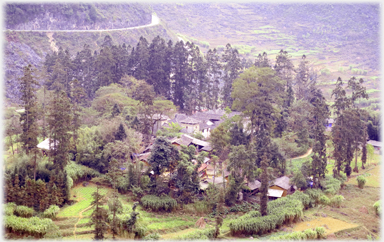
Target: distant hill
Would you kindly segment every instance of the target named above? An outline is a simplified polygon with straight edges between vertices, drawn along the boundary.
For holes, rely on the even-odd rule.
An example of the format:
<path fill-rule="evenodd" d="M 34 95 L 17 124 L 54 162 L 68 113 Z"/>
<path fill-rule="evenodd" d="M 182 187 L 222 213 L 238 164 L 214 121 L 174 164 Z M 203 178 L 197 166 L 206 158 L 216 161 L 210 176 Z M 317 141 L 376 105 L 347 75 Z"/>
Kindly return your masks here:
<path fill-rule="evenodd" d="M 364 64 L 366 68 L 379 70 L 379 24 L 380 20 L 378 4 L 272 4 L 250 3 L 190 3 L 178 4 L 169 3 L 165 4 L 152 4 L 154 11 L 167 22 L 170 28 L 177 33 L 208 42 L 210 47 L 221 47 L 227 43 L 238 45 L 240 50 L 249 57 L 254 58 L 260 51 L 268 51 L 268 54 L 276 54 L 279 49 L 284 49 L 300 58 L 302 54 L 314 55 L 321 59 L 336 53 L 341 59 L 352 61 L 359 57 L 361 59 L 352 64 Z"/>
<path fill-rule="evenodd" d="M 151 22 L 151 9 L 146 5 L 135 3 L 114 5 L 101 3 L 89 4 L 81 4 L 69 3 L 58 4 L 54 3 L 34 4 L 29 4 L 21 3 L 19 4 L 7 4 L 5 8 L 6 14 L 5 23 L 6 29 L 25 30 L 55 30 L 94 29 L 104 29 L 123 28 L 148 24 Z"/>

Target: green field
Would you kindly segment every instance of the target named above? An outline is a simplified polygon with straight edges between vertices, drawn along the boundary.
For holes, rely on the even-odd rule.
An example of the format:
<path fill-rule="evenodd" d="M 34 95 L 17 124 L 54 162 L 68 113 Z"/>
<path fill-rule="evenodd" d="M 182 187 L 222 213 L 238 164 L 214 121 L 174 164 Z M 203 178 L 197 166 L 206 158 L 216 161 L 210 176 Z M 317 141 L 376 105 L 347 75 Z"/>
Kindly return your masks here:
<path fill-rule="evenodd" d="M 65 207 L 59 211 L 58 217 L 74 217 L 78 216 L 81 211 L 87 208 L 91 205 L 92 198 L 92 194 L 97 191 L 96 190 L 96 185 L 94 184 L 89 184 L 89 186 L 85 187 L 84 188 L 81 184 L 75 187 L 71 190 L 71 197 L 72 199 L 75 194 L 76 198 L 76 203 L 70 206 L 63 206 Z M 99 192 L 104 195 L 107 194 L 108 189 L 102 188 Z"/>

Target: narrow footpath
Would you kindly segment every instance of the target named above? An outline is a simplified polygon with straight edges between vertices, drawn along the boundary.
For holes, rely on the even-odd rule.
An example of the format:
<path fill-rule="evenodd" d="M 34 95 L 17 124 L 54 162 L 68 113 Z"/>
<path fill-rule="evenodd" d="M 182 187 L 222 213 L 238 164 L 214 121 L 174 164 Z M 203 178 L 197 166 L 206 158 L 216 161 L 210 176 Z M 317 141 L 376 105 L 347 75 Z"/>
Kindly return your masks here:
<path fill-rule="evenodd" d="M 297 159 L 304 158 L 308 156 L 312 153 L 312 148 L 310 148 L 304 155 L 292 158 L 290 159 L 292 160 Z"/>
<path fill-rule="evenodd" d="M 77 222 L 74 226 L 74 230 L 73 233 L 76 241 L 76 233 L 77 225 L 81 220 L 83 218 L 82 213 L 91 208 L 92 207 L 94 206 L 92 205 L 79 212 L 79 218 Z"/>

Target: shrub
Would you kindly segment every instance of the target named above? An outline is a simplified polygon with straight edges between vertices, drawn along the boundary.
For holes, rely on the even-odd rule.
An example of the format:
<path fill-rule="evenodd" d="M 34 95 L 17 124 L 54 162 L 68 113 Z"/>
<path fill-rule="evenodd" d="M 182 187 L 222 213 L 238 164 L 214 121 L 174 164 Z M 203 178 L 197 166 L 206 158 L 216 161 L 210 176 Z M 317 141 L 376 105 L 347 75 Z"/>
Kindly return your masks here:
<path fill-rule="evenodd" d="M 308 195 L 310 199 L 310 207 L 313 207 L 320 202 L 320 198 L 323 193 L 321 189 L 307 189 L 304 193 Z"/>
<path fill-rule="evenodd" d="M 322 183 L 324 184 L 322 184 L 325 189 L 325 193 L 334 195 L 335 194 L 340 190 L 342 182 L 338 179 L 334 178 L 330 175 L 327 175 L 324 181 Z"/>
<path fill-rule="evenodd" d="M 16 216 L 18 216 L 26 218 L 32 217 L 34 213 L 34 209 L 32 208 L 31 208 L 24 206 L 17 206 L 14 212 Z"/>
<path fill-rule="evenodd" d="M 55 219 L 57 215 L 60 210 L 60 208 L 56 205 L 50 205 L 50 207 L 44 211 L 43 216 L 46 218 Z"/>
<path fill-rule="evenodd" d="M 364 186 L 366 182 L 367 181 L 365 177 L 361 176 L 359 176 L 357 177 L 358 187 L 362 189 L 363 189 Z"/>
<path fill-rule="evenodd" d="M 17 206 L 15 203 L 12 202 L 10 203 L 5 204 L 5 209 L 4 207 L 5 215 L 10 216 L 10 215 L 14 215 L 14 212 Z"/>
<path fill-rule="evenodd" d="M 316 227 L 315 230 L 317 234 L 317 238 L 321 239 L 322 238 L 323 238 L 326 232 L 324 227 Z"/>
<path fill-rule="evenodd" d="M 160 235 L 157 233 L 154 233 L 150 234 L 144 237 L 143 240 L 158 240 L 160 239 Z"/>
<path fill-rule="evenodd" d="M 248 235 L 257 234 L 262 234 L 272 230 L 279 227 L 284 223 L 288 222 L 292 222 L 302 217 L 303 215 L 303 203 L 296 198 L 300 195 L 292 196 L 294 195 L 291 195 L 272 201 L 268 203 L 268 216 L 259 217 L 259 213 L 255 211 L 250 212 L 237 219 L 231 221 L 229 225 L 232 234 L 244 234 Z"/>
<path fill-rule="evenodd" d="M 304 207 L 307 208 L 310 206 L 311 199 L 310 199 L 309 195 L 308 195 L 304 193 L 299 191 L 295 191 L 295 193 L 291 195 L 292 197 L 293 198 L 298 200 L 301 201 Z"/>
<path fill-rule="evenodd" d="M 37 217 L 26 218 L 14 216 L 15 215 L 10 215 L 12 216 L 6 216 L 5 219 L 5 228 L 10 232 L 21 233 L 30 235 L 41 238 L 48 233 L 60 231 L 59 230 L 58 226 L 55 225 L 51 219 L 46 219 L 48 218 L 41 219 Z"/>
<path fill-rule="evenodd" d="M 328 205 L 330 203 L 330 199 L 325 195 L 322 195 L 319 200 L 320 203 L 324 205 Z"/>
<path fill-rule="evenodd" d="M 335 195 L 335 196 L 331 198 L 330 203 L 332 207 L 340 207 L 342 202 L 344 199 L 345 198 L 341 195 Z"/>
<path fill-rule="evenodd" d="M 133 194 L 135 197 L 135 198 L 139 199 L 143 197 L 144 193 L 144 191 L 140 188 L 142 187 L 136 186 L 132 186 L 131 190 Z"/>
<path fill-rule="evenodd" d="M 215 228 L 210 228 L 208 229 L 200 230 L 196 230 L 192 232 L 182 235 L 178 237 L 177 236 L 177 240 L 191 240 L 204 239 L 208 240 L 209 239 L 213 239 L 215 234 Z"/>
<path fill-rule="evenodd" d="M 377 215 L 380 215 L 381 213 L 381 201 L 380 200 L 376 202 L 375 202 L 373 206 Z"/>
<path fill-rule="evenodd" d="M 143 207 L 147 209 L 151 209 L 153 211 L 160 211 L 162 210 L 170 212 L 171 211 L 177 206 L 177 204 L 176 200 L 168 196 L 162 196 L 160 197 L 152 195 L 147 195 L 143 197 L 142 197 L 140 201 Z"/>

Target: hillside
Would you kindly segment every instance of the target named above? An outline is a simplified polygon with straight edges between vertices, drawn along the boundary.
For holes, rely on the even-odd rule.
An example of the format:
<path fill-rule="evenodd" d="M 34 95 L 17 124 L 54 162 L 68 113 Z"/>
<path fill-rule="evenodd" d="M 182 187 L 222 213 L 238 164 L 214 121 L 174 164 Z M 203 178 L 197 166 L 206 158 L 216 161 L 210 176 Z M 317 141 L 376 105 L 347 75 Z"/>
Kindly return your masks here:
<path fill-rule="evenodd" d="M 180 38 L 194 42 L 204 51 L 215 48 L 222 51 L 227 43 L 238 49 L 239 53 L 244 57 L 253 61 L 261 52 L 266 52 L 272 63 L 281 49 L 287 50 L 294 65 L 298 67 L 302 55 L 306 55 L 318 77 L 318 82 L 327 100 L 332 102 L 331 93 L 336 81 L 339 76 L 346 80 L 353 76 L 364 79 L 366 88 L 369 92 L 370 100 L 365 106 L 371 106 L 375 110 L 379 110 L 380 96 L 380 71 L 379 12 L 379 6 L 374 4 L 277 4 L 243 3 L 203 3 L 189 4 L 169 3 L 165 4 L 152 4 L 153 8 L 160 18 L 167 22 L 170 29 L 176 33 Z"/>
<path fill-rule="evenodd" d="M 5 78 L 6 98 L 12 101 L 16 101 L 19 94 L 16 87 L 17 83 L 16 79 L 22 75 L 22 68 L 28 64 L 31 64 L 39 69 L 41 68 L 46 55 L 55 51 L 60 47 L 64 49 L 68 49 L 72 56 L 82 49 L 84 44 L 88 44 L 93 51 L 99 48 L 106 35 L 110 35 L 112 39 L 113 43 L 120 45 L 124 44 L 133 46 L 137 44 L 138 40 L 141 36 L 151 40 L 158 35 L 167 40 L 177 40 L 176 35 L 171 32 L 164 23 L 144 28 L 113 31 L 112 29 L 126 28 L 147 25 L 151 23 L 152 17 L 151 10 L 147 5 L 141 4 L 123 4 L 116 6 L 105 4 L 62 4 L 58 5 L 54 4 L 35 5 L 31 4 L 14 4 L 8 5 L 5 12 L 10 14 L 22 11 L 24 17 L 21 19 L 14 15 L 11 17 L 6 17 L 6 26 L 11 29 L 5 32 L 5 58 L 6 74 Z M 89 15 L 93 8 L 97 13 L 97 18 L 93 21 L 81 21 L 83 15 Z M 74 32 L 58 32 L 54 30 L 71 30 Z M 65 13 L 64 9 L 70 9 L 71 15 Z M 38 30 L 51 30 L 51 32 L 39 32 Z M 90 31 L 78 32 L 74 30 L 88 30 Z M 31 32 L 27 31 L 21 31 L 27 29 L 36 31 Z M 46 16 L 50 16 L 49 21 Z"/>

